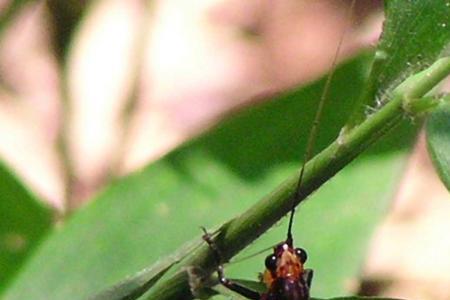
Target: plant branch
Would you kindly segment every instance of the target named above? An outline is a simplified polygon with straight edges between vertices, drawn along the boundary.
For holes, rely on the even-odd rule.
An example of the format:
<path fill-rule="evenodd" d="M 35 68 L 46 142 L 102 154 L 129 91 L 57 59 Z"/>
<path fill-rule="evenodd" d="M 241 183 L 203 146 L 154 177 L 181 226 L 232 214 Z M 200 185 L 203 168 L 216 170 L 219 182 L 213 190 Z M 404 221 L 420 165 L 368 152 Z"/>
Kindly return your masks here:
<path fill-rule="evenodd" d="M 420 99 L 443 79 L 450 74 L 450 57 L 438 59 L 430 68 L 412 76 L 402 83 L 394 92 L 391 100 L 377 112 L 368 117 L 363 123 L 347 132 L 343 131 L 339 138 L 306 164 L 302 188 L 296 200 L 296 206 L 348 164 L 367 148 L 382 137 L 390 130 L 402 121 L 405 115 L 412 113 L 405 110 L 405 103 Z M 294 175 L 276 189 L 241 215 L 229 221 L 222 226 L 214 240 L 222 255 L 224 260 L 228 260 L 266 231 L 290 211 L 293 197 L 296 190 L 298 175 Z M 167 300 L 172 299 L 192 299 L 187 273 L 182 267 L 179 272 L 158 283 L 149 293 L 147 299 Z M 206 244 L 193 253 L 182 263 L 181 267 L 195 266 L 212 273 L 217 266 L 213 254 Z"/>

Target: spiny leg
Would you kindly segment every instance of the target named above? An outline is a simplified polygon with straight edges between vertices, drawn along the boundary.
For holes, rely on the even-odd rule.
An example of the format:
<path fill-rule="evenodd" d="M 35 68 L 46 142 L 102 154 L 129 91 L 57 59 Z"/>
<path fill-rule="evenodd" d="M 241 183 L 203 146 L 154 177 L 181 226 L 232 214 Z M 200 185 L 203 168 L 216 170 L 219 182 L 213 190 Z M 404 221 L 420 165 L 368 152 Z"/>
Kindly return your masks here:
<path fill-rule="evenodd" d="M 261 300 L 261 294 L 248 288 L 241 285 L 232 281 L 225 277 L 223 265 L 222 266 L 220 252 L 217 246 L 212 239 L 211 236 L 204 227 L 201 227 L 204 233 L 203 237 L 202 237 L 209 246 L 213 252 L 217 263 L 218 264 L 217 271 L 218 278 L 220 283 L 227 288 L 249 299 L 254 300 Z"/>

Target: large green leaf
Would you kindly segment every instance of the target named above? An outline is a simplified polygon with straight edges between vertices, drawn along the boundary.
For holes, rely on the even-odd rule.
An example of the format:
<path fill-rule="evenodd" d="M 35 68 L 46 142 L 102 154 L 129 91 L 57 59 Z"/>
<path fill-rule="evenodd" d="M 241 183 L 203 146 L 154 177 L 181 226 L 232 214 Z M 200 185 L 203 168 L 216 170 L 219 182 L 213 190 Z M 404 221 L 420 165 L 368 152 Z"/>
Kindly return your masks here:
<path fill-rule="evenodd" d="M 52 211 L 41 204 L 36 197 L 29 192 L 4 164 L 0 162 L 0 291 L 3 291 L 8 283 L 18 271 L 32 251 L 51 227 L 52 223 Z"/>
<path fill-rule="evenodd" d="M 376 109 L 385 103 L 397 85 L 410 76 L 428 67 L 440 57 L 450 55 L 450 0 L 425 0 L 417 1 L 391 0 L 385 2 L 385 9 L 386 19 L 384 23 L 382 36 L 378 44 L 374 62 L 371 70 L 369 79 L 361 100 L 362 104 L 358 106 L 351 120 L 352 126 L 362 121 L 368 107 Z"/>
<path fill-rule="evenodd" d="M 54 233 L 26 268 L 7 294 L 7 299 L 83 299 L 150 265 L 161 257 L 175 250 L 185 241 L 200 235 L 199 225 L 210 226 L 221 223 L 242 211 L 271 190 L 298 168 L 314 110 L 322 88 L 322 83 L 294 91 L 265 104 L 251 108 L 235 116 L 202 137 L 182 147 L 141 171 L 118 181 L 88 205 L 75 214 L 60 231 Z M 400 171 L 404 155 L 407 150 L 412 132 L 403 128 L 393 137 L 353 164 L 300 210 L 295 232 L 298 241 L 311 251 L 311 265 L 316 271 L 313 293 L 318 296 L 330 296 L 344 293 L 344 281 L 357 275 L 370 232 L 384 209 Z M 362 59 L 348 65 L 337 73 L 323 120 L 317 148 L 323 147 L 336 137 L 361 89 L 366 60 Z M 261 261 L 250 261 L 239 270 L 230 271 L 240 277 L 253 277 L 261 268 Z M 273 244 L 285 236 L 284 227 L 266 236 L 256 247 Z"/>
<path fill-rule="evenodd" d="M 450 192 L 450 103 L 445 103 L 432 112 L 427 122 L 426 128 L 428 147 L 434 165 L 442 181 Z"/>

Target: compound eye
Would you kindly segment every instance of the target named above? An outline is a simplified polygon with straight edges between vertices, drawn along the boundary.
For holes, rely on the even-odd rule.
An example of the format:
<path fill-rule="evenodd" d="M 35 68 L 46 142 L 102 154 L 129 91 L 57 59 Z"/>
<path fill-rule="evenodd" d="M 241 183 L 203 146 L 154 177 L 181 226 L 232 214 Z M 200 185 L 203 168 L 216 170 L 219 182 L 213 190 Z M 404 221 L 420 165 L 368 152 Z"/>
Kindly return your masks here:
<path fill-rule="evenodd" d="M 295 253 L 300 260 L 303 265 L 307 260 L 307 253 L 304 249 L 300 248 L 296 248 L 295 251 Z"/>
<path fill-rule="evenodd" d="M 265 265 L 268 270 L 272 271 L 276 270 L 277 264 L 277 259 L 275 255 L 273 254 L 268 256 L 267 256 L 265 260 Z"/>

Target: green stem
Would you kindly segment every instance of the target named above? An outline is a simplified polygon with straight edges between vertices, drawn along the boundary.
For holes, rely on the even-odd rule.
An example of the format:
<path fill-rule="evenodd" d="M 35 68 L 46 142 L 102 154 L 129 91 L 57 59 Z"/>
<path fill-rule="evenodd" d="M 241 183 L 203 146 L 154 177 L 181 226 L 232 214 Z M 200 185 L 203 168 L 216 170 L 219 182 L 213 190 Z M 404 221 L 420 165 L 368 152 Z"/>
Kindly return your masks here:
<path fill-rule="evenodd" d="M 450 73 L 450 58 L 442 58 L 425 71 L 409 78 L 394 91 L 392 99 L 382 108 L 357 127 L 341 135 L 338 139 L 307 163 L 305 167 L 304 179 L 301 192 L 296 200 L 297 205 L 332 177 L 372 144 L 385 135 L 388 131 L 401 122 L 404 116 L 410 113 L 404 110 L 405 101 L 411 101 L 422 97 Z M 241 215 L 225 223 L 220 229 L 215 239 L 217 246 L 220 250 L 223 259 L 228 260 L 266 231 L 289 212 L 299 176 L 295 174 L 276 189 Z M 182 268 L 178 273 L 167 279 L 160 281 L 149 293 L 147 299 L 167 300 L 172 299 L 192 299 L 187 274 Z M 191 266 L 196 266 L 211 272 L 217 267 L 212 253 L 206 243 L 182 263 L 182 267 Z"/>

